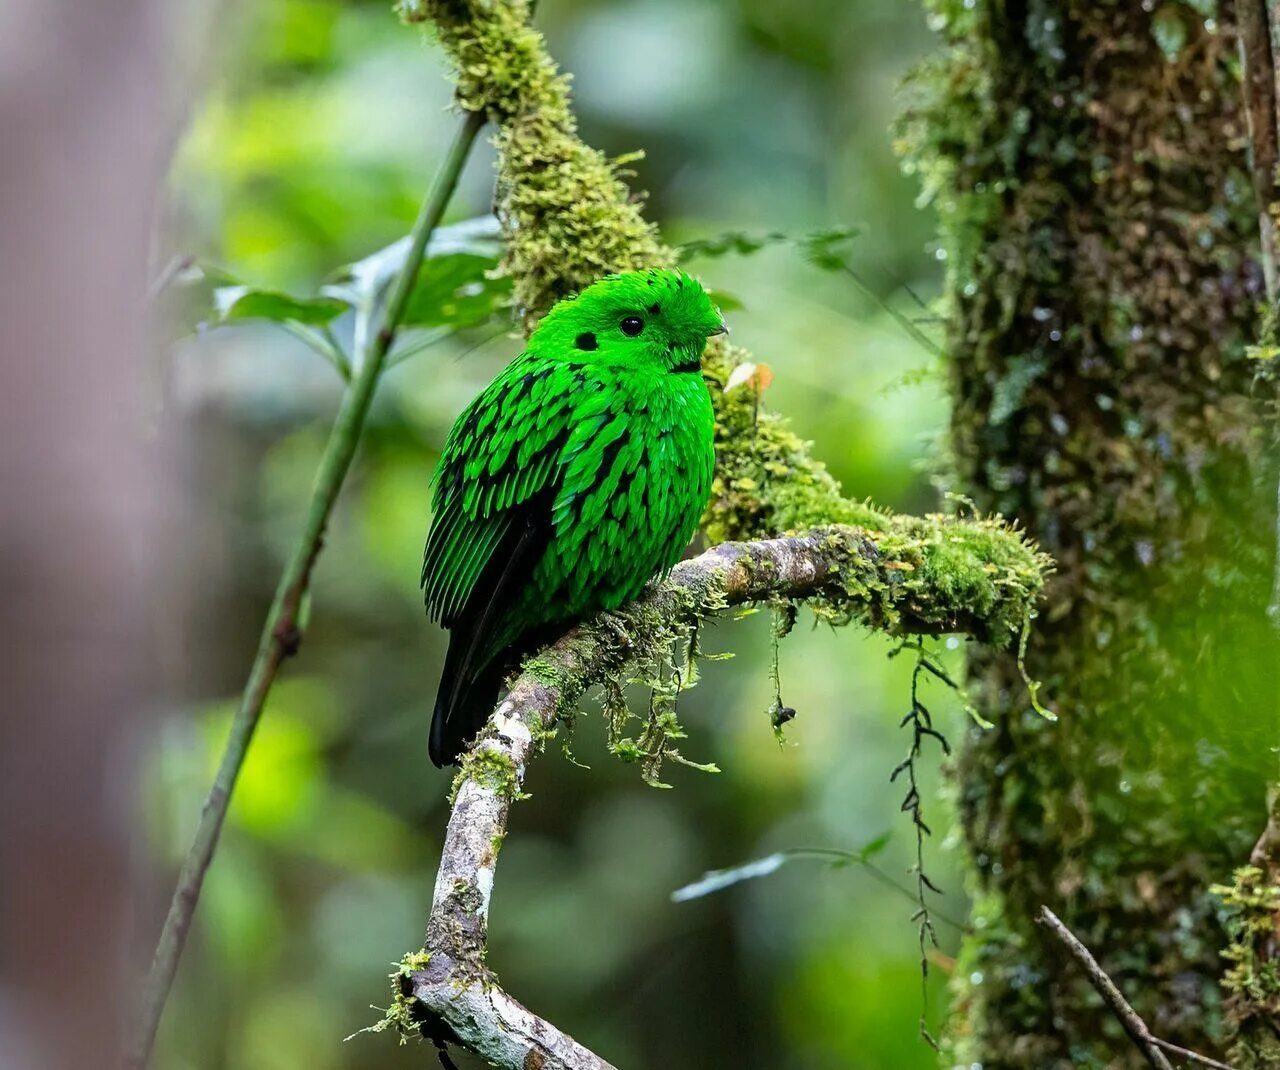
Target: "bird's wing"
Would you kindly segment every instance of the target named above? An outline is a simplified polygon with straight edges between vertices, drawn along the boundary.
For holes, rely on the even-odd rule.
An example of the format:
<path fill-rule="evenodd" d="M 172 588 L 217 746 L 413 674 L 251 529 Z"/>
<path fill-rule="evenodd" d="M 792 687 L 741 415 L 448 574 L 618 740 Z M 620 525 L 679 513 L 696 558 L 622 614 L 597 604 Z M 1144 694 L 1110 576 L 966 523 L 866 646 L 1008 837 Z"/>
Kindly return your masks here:
<path fill-rule="evenodd" d="M 437 766 L 453 760 L 487 715 L 506 667 L 503 652 L 541 622 L 526 619 L 529 581 L 553 534 L 552 503 L 562 475 L 563 453 L 575 421 L 575 391 L 582 387 L 581 370 L 526 355 L 513 362 L 459 417 L 451 432 L 436 470 L 433 518 L 425 550 L 422 580 L 429 614 L 452 632 L 432 723 L 429 752 Z"/>
<path fill-rule="evenodd" d="M 483 617 L 492 618 L 510 600 L 512 584 L 528 578 L 528 545 L 549 534 L 551 521 L 548 491 L 557 478 L 562 451 L 570 430 L 574 383 L 572 370 L 563 364 L 525 355 L 509 365 L 457 419 L 444 448 L 435 477 L 433 518 L 426 545 L 422 578 L 426 604 L 431 617 L 450 629 L 469 618 L 474 625 Z M 526 567 L 514 576 L 499 566 L 519 546 Z"/>
<path fill-rule="evenodd" d="M 510 660 L 501 654 L 508 643 L 519 640 L 520 622 L 511 620 L 512 602 L 523 592 L 533 561 L 546 548 L 543 534 L 527 523 L 509 525 L 503 538 L 477 582 L 470 598 L 454 623 L 441 676 L 429 735 L 429 755 L 437 768 L 454 761 L 465 745 L 476 733 L 492 711 Z"/>

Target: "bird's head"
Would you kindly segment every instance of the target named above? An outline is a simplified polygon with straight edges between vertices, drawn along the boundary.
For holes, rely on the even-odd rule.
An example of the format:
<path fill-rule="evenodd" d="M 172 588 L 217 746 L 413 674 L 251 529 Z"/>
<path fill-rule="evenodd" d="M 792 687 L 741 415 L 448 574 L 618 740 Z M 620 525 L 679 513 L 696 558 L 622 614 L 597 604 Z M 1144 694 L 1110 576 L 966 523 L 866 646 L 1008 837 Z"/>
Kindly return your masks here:
<path fill-rule="evenodd" d="M 654 366 L 668 371 L 697 371 L 707 338 L 728 330 L 702 284 L 681 270 L 658 269 L 605 276 L 574 297 L 559 302 L 538 325 L 530 339 L 529 350 L 543 356 L 631 367 Z"/>

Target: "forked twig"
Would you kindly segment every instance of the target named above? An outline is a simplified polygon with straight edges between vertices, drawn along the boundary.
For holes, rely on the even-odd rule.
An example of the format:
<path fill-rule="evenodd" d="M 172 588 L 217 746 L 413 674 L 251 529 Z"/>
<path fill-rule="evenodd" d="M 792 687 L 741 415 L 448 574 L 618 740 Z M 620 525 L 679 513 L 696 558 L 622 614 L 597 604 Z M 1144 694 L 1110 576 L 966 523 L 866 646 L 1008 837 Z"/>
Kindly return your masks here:
<path fill-rule="evenodd" d="M 1128 1002 L 1108 974 L 1103 970 L 1089 950 L 1047 906 L 1042 906 L 1037 920 L 1056 935 L 1086 974 L 1089 981 L 1120 1022 L 1126 1033 L 1142 1053 L 1149 1065 L 1159 1070 L 1174 1070 L 1164 1052 L 1168 1051 L 1199 1064 L 1219 1070 L 1235 1070 L 1229 1065 L 1154 1036 L 1145 1022 Z"/>

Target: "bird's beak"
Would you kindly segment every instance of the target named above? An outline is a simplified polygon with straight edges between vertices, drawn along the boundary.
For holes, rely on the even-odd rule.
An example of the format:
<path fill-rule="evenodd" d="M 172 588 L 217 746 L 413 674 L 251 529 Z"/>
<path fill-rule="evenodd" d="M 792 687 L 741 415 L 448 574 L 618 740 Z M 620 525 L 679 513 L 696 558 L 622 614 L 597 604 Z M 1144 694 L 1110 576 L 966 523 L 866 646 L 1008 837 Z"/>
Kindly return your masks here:
<path fill-rule="evenodd" d="M 716 328 L 709 333 L 708 337 L 713 337 L 719 335 L 726 335 L 730 333 L 727 325 L 722 320 Z"/>

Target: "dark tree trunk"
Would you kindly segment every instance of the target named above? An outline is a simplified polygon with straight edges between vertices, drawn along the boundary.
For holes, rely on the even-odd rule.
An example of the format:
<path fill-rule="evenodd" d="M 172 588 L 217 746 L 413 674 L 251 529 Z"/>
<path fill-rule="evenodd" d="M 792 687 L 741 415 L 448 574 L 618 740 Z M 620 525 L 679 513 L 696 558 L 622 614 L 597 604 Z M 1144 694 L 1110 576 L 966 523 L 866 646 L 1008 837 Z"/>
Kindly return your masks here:
<path fill-rule="evenodd" d="M 1230 12 L 1195 3 L 1077 0 L 933 0 L 948 49 L 920 78 L 929 95 L 907 122 L 913 157 L 942 216 L 949 266 L 953 442 L 958 484 L 982 508 L 1017 517 L 1059 562 L 1025 664 L 1061 717 L 1053 724 L 1032 712 L 1013 657 L 979 655 L 971 669 L 979 703 L 999 724 L 970 734 L 955 772 L 964 832 L 973 863 L 975 927 L 958 968 L 954 1064 L 1027 1068 L 1146 1065 L 1077 971 L 1033 920 L 1039 905 L 1049 904 L 1093 951 L 1158 1036 L 1218 1054 L 1229 1041 L 1219 983 L 1227 939 L 1211 887 L 1246 862 L 1266 820 L 1265 788 L 1278 738 L 1277 644 L 1267 621 L 1276 516 L 1264 401 L 1253 394 L 1254 365 L 1243 353 L 1254 332 L 1263 279 L 1252 255 L 1259 223 L 1249 174 Z"/>

